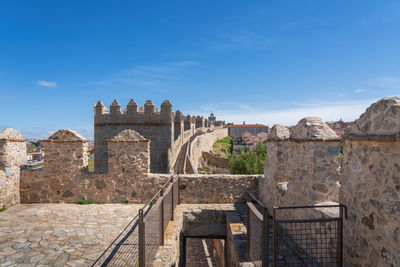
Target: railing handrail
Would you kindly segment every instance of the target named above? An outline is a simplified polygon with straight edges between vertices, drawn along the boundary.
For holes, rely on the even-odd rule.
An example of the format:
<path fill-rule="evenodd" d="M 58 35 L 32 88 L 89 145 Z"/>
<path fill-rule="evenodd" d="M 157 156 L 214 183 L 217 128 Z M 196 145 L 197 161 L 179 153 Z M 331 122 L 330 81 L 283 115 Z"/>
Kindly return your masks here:
<path fill-rule="evenodd" d="M 344 214 L 345 219 L 347 219 L 347 206 L 341 203 L 337 204 L 321 205 L 313 205 L 295 206 L 282 206 L 280 207 L 274 206 L 274 210 L 289 209 L 300 209 L 311 208 L 315 209 L 322 208 L 343 208 L 345 212 Z"/>
<path fill-rule="evenodd" d="M 253 193 L 247 192 L 248 196 L 263 208 L 266 208 L 266 206 L 252 194 Z"/>
<path fill-rule="evenodd" d="M 173 182 L 174 176 L 170 176 L 172 177 L 168 179 L 168 180 L 155 194 L 141 209 L 144 210 L 150 203 L 154 201 L 155 198 L 159 195 L 160 195 L 161 192 L 165 190 L 164 189 L 171 183 L 169 182 Z"/>
<path fill-rule="evenodd" d="M 138 253 L 139 266 L 145 266 L 146 262 L 146 250 L 145 246 L 149 245 L 163 245 L 164 239 L 164 220 L 173 220 L 174 207 L 179 204 L 179 195 L 178 176 L 172 175 L 164 184 L 142 208 L 141 207 L 135 216 L 124 228 L 96 260 L 91 266 L 95 266 L 106 254 L 109 250 L 111 253 L 107 256 L 101 266 L 107 266 L 113 259 L 121 244 L 122 240 L 126 239 L 128 235 L 123 236 L 127 230 L 131 232 L 138 228 L 138 246 L 139 250 Z M 159 232 L 160 236 L 160 243 L 150 243 L 146 242 L 145 232 L 146 224 L 152 219 L 147 216 L 153 216 L 158 209 L 161 209 L 161 215 Z M 163 215 L 165 207 L 164 205 L 171 206 L 171 213 Z M 171 196 L 171 202 L 165 204 L 166 198 L 169 193 Z M 155 205 L 151 205 L 149 204 L 156 200 Z M 115 243 L 116 247 L 112 249 L 112 248 Z M 118 241 L 121 237 L 123 238 L 119 241 Z"/>

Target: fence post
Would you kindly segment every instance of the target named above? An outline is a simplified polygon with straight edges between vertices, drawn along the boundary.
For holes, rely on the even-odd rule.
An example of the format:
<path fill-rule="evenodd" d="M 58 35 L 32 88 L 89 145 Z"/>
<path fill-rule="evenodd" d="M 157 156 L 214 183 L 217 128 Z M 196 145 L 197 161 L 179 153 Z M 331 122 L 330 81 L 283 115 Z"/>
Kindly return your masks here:
<path fill-rule="evenodd" d="M 341 267 L 343 264 L 343 223 L 343 208 L 340 204 L 339 209 L 339 215 L 340 219 L 338 222 L 337 228 L 338 234 L 337 232 L 338 237 L 337 252 L 337 266 Z"/>
<path fill-rule="evenodd" d="M 268 208 L 264 207 L 263 208 L 263 214 L 262 233 L 262 256 L 261 254 L 262 260 L 262 265 L 263 267 L 267 267 L 269 264 L 269 219 Z"/>
<path fill-rule="evenodd" d="M 178 200 L 176 204 L 179 205 L 181 201 L 180 199 L 180 195 L 179 182 L 179 177 L 178 175 L 176 179 L 177 187 L 177 200 Z"/>
<path fill-rule="evenodd" d="M 250 211 L 247 199 L 246 200 L 246 210 L 247 216 L 246 220 L 247 220 L 246 224 L 247 230 L 247 261 L 251 262 L 251 257 L 250 253 L 251 249 L 250 250 L 251 242 L 251 228 L 250 223 Z"/>
<path fill-rule="evenodd" d="M 274 207 L 273 214 L 273 267 L 277 267 L 278 266 L 277 257 L 277 249 L 278 251 L 277 245 L 278 247 L 277 230 L 276 214 L 276 210 Z"/>
<path fill-rule="evenodd" d="M 140 209 L 139 212 L 139 267 L 145 267 L 145 227 L 143 215 L 143 209 Z"/>
<path fill-rule="evenodd" d="M 172 182 L 171 191 L 170 195 L 171 194 L 171 220 L 174 220 L 174 197 L 175 199 L 174 192 L 175 180 L 172 176 Z"/>
<path fill-rule="evenodd" d="M 160 192 L 161 203 L 160 210 L 160 215 L 161 219 L 160 220 L 159 231 L 160 245 L 164 245 L 164 195 L 163 197 L 164 192 L 164 188 L 162 188 Z"/>

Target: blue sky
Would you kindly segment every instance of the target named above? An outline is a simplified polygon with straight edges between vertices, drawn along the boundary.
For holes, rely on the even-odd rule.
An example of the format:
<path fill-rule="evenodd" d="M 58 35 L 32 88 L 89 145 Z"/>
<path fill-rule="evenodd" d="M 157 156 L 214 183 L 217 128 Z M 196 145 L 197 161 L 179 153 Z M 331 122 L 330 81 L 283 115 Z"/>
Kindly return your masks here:
<path fill-rule="evenodd" d="M 318 116 L 327 121 L 356 119 L 371 103 L 385 96 L 400 95 L 400 1 L 348 1 L 308 0 L 278 1 L 172 1 L 33 1 L 1 0 L 0 5 L 0 128 L 10 127 L 18 129 L 27 137 L 47 138 L 53 131 L 63 128 L 74 129 L 88 137 L 93 136 L 93 106 L 99 99 L 109 106 L 115 97 L 124 107 L 132 97 L 141 106 L 149 98 L 158 106 L 166 99 L 170 100 L 174 108 L 193 115 L 215 112 L 218 118 L 231 122 L 264 123 L 270 125 L 277 123 L 292 125 L 305 116 Z"/>

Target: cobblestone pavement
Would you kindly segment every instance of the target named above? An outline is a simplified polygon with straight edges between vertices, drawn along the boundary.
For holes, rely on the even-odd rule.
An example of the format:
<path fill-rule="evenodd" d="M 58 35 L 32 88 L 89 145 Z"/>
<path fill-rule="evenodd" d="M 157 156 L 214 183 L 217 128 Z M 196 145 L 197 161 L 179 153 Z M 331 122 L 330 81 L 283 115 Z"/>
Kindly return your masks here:
<path fill-rule="evenodd" d="M 12 207 L 5 211 L 0 213 L 0 266 L 90 266 L 120 232 L 135 216 L 142 205 L 104 204 L 79 205 L 73 204 L 25 204 Z"/>
<path fill-rule="evenodd" d="M 213 243 L 211 239 L 191 238 L 187 238 L 186 249 L 186 266 L 191 267 L 219 267 L 219 262 L 217 258 Z"/>

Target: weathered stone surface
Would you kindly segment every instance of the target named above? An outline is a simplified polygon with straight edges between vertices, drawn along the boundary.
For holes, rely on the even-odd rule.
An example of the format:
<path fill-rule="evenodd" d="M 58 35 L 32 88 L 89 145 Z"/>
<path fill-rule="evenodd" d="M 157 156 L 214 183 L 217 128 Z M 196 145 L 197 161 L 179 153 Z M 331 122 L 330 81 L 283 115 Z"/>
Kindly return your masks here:
<path fill-rule="evenodd" d="M 72 142 L 59 140 L 58 142 L 47 141 L 44 148 L 46 153 L 44 170 L 34 171 L 26 170 L 22 172 L 21 184 L 21 198 L 23 203 L 76 203 L 77 199 L 84 198 L 96 202 L 111 203 L 127 201 L 134 202 L 144 202 L 150 199 L 157 190 L 172 176 L 159 174 L 150 174 L 150 153 L 149 142 L 132 130 L 126 130 L 117 135 L 114 140 L 109 140 L 108 145 L 108 173 L 88 173 L 86 168 L 87 164 L 87 142 Z M 242 199 L 246 190 L 257 194 L 258 190 L 258 182 L 261 176 L 253 175 L 184 175 L 179 177 L 181 188 L 181 202 L 186 203 L 231 203 Z"/>
<path fill-rule="evenodd" d="M 202 152 L 204 151 L 208 152 L 208 151 L 212 150 L 213 145 L 217 140 L 222 139 L 228 135 L 227 127 L 223 129 L 215 129 L 214 131 L 200 135 L 194 138 L 191 143 L 191 147 L 190 151 L 191 153 L 190 157 L 193 163 L 193 166 L 196 171 L 199 166 L 199 162 L 202 156 Z"/>
<path fill-rule="evenodd" d="M 21 134 L 16 130 L 11 128 L 7 128 L 0 132 L 0 139 L 16 139 L 23 140 L 23 138 Z"/>
<path fill-rule="evenodd" d="M 258 185 L 263 176 L 261 175 L 243 175 L 221 174 L 217 174 L 203 175 L 198 174 L 194 175 L 179 175 L 180 198 L 183 203 L 232 203 L 240 201 L 244 201 L 246 192 L 249 192 L 255 195 L 258 195 Z"/>
<path fill-rule="evenodd" d="M 275 124 L 270 130 L 270 131 L 268 135 L 268 139 L 269 141 L 278 140 L 285 140 L 285 139 L 289 138 L 290 135 L 289 128 L 286 126 L 278 124 Z"/>
<path fill-rule="evenodd" d="M 148 139 L 146 139 L 134 130 L 129 129 L 121 132 L 110 140 L 113 141 L 145 141 Z"/>
<path fill-rule="evenodd" d="M 139 134 L 132 130 L 125 130 L 110 140 L 108 142 L 108 170 L 110 176 L 120 175 L 123 174 L 138 177 L 150 172 L 150 141 L 144 138 Z"/>
<path fill-rule="evenodd" d="M 61 129 L 56 132 L 48 138 L 49 140 L 60 141 L 87 141 L 85 138 L 76 132 L 72 130 L 68 129 Z"/>
<path fill-rule="evenodd" d="M 400 97 L 386 97 L 373 104 L 356 120 L 352 126 L 346 133 L 353 135 L 389 135 L 396 134 L 400 132 Z"/>
<path fill-rule="evenodd" d="M 138 212 L 142 205 L 106 204 L 102 205 L 48 204 L 36 204 L 34 205 L 20 205 L 12 207 L 1 213 L 0 228 L 0 266 L 65 266 L 90 266 Z"/>
<path fill-rule="evenodd" d="M 337 134 L 318 118 L 306 118 L 299 121 L 290 139 L 285 134 L 278 138 L 269 138 L 266 143 L 268 152 L 264 171 L 264 178 L 260 183 L 260 195 L 263 202 L 272 210 L 273 206 L 284 206 L 311 205 L 323 202 L 330 201 L 338 202 L 339 196 L 339 172 L 340 168 L 339 149 L 339 142 Z"/>
<path fill-rule="evenodd" d="M 299 140 L 305 139 L 309 140 L 318 139 L 335 139 L 339 138 L 335 132 L 325 123 L 321 119 L 317 117 L 307 117 L 302 119 L 301 119 L 295 127 L 293 132 L 290 137 L 294 139 L 301 139 Z"/>
<path fill-rule="evenodd" d="M 8 128 L 1 132 L 0 133 L 0 208 L 7 207 L 20 203 L 20 166 L 26 163 L 26 144 L 20 133 L 14 129 Z"/>
<path fill-rule="evenodd" d="M 373 263 L 373 266 L 398 266 L 400 262 L 400 235 L 399 231 L 400 209 L 400 203 L 399 199 L 400 189 L 396 183 L 396 178 L 399 172 L 400 150 L 400 142 L 356 141 L 346 140 L 344 147 L 343 177 L 341 181 L 341 191 L 340 202 L 348 206 L 349 220 L 344 224 L 345 256 L 345 261 L 352 264 L 358 264 L 362 266 Z M 356 247 L 364 247 L 357 251 Z M 354 249 L 358 253 L 351 253 Z"/>
<path fill-rule="evenodd" d="M 344 251 L 345 261 L 349 264 L 361 266 L 400 266 L 400 235 L 399 231 L 400 209 L 399 197 L 400 193 L 399 179 L 400 165 L 400 143 L 394 139 L 390 141 L 383 139 L 379 142 L 380 137 L 399 133 L 400 127 L 400 98 L 396 97 L 384 98 L 373 104 L 355 122 L 345 136 L 360 137 L 371 135 L 377 135 L 377 139 L 370 141 L 363 139 L 346 140 L 343 149 L 344 156 L 343 169 L 343 175 L 341 181 L 340 201 L 348 207 L 349 220 L 344 225 Z"/>
<path fill-rule="evenodd" d="M 43 150 L 45 154 L 44 161 L 44 172 L 52 174 L 54 176 L 61 176 L 71 177 L 79 173 L 81 173 L 83 168 L 87 167 L 88 163 L 88 153 L 87 155 L 88 145 L 87 140 L 73 130 L 63 129 L 56 132 L 43 142 L 44 145 Z"/>

